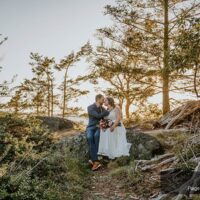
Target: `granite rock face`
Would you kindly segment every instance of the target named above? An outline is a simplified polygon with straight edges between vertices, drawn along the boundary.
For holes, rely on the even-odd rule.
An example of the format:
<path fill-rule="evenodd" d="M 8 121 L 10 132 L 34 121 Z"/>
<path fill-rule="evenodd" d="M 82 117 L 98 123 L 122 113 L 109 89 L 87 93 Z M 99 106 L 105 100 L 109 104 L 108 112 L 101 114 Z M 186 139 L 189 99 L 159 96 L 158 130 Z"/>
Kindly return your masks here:
<path fill-rule="evenodd" d="M 74 126 L 72 121 L 65 119 L 57 117 L 40 116 L 38 116 L 36 117 L 42 121 L 42 125 L 46 125 L 49 129 L 52 133 L 53 132 L 66 129 L 72 129 L 73 127 Z"/>
<path fill-rule="evenodd" d="M 131 161 L 137 159 L 150 159 L 156 155 L 162 154 L 163 153 L 163 149 L 159 141 L 154 137 L 150 135 L 141 132 L 135 131 L 131 129 L 127 129 L 127 138 L 128 142 L 132 143 L 132 145 L 130 151 L 130 156 L 128 159 Z M 86 137 L 85 133 L 81 133 L 75 136 L 66 138 L 62 141 L 61 140 L 61 145 L 63 145 L 69 149 L 72 153 L 84 160 L 89 158 L 88 155 L 88 149 Z"/>
<path fill-rule="evenodd" d="M 128 142 L 132 143 L 132 145 L 130 151 L 130 158 L 131 160 L 138 159 L 150 159 L 156 155 L 162 154 L 164 150 L 163 149 L 159 141 L 154 137 L 148 134 L 136 131 L 129 129 L 127 129 L 127 138 Z"/>
<path fill-rule="evenodd" d="M 74 155 L 78 157 L 79 159 L 83 160 L 87 160 L 89 159 L 88 148 L 87 141 L 85 133 L 81 133 L 79 134 L 71 137 L 67 137 L 63 139 L 60 143 L 61 148 L 65 149 L 66 148 Z"/>

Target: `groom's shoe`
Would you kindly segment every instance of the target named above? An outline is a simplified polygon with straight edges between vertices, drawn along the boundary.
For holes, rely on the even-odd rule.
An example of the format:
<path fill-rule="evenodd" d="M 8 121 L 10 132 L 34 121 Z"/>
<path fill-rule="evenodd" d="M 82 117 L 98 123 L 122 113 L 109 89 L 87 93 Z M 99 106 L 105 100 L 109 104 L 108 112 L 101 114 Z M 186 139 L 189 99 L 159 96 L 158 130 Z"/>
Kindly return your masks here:
<path fill-rule="evenodd" d="M 95 171 L 101 167 L 102 166 L 100 162 L 99 161 L 95 161 L 93 165 L 92 170 Z"/>

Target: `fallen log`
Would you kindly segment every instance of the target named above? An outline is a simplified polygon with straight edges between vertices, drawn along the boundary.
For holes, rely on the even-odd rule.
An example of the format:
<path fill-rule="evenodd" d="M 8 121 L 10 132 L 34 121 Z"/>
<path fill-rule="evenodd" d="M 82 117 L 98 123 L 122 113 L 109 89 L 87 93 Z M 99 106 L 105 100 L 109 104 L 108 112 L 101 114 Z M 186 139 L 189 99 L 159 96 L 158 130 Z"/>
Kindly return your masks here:
<path fill-rule="evenodd" d="M 177 192 L 178 190 L 179 194 L 173 199 L 176 200 L 180 200 L 184 197 L 187 192 L 190 193 L 190 191 L 188 191 L 188 187 L 191 186 L 193 187 L 193 183 L 195 182 L 197 178 L 199 179 L 200 177 L 196 177 L 196 172 L 199 172 L 200 170 L 200 162 L 199 162 L 195 169 L 193 174 L 191 178 L 192 179 L 190 179 L 186 182 L 179 188 L 176 190 L 174 191 Z"/>
<path fill-rule="evenodd" d="M 169 158 L 157 164 L 148 165 L 144 167 L 141 168 L 141 171 L 153 170 L 154 169 L 162 167 L 162 166 L 173 162 L 177 159 L 174 155 L 174 157 Z"/>
<path fill-rule="evenodd" d="M 191 130 L 192 134 L 194 132 L 199 132 L 200 124 L 200 102 L 199 100 L 197 101 L 189 101 L 187 102 L 183 105 L 173 110 L 162 117 L 154 124 L 154 128 L 165 128 L 165 130 L 167 130 L 171 128 L 181 127 L 185 127 Z"/>
<path fill-rule="evenodd" d="M 167 153 L 165 154 L 164 154 L 160 156 L 154 157 L 153 159 L 149 160 L 137 160 L 135 161 L 139 164 L 137 165 L 147 165 L 158 162 L 164 159 L 174 156 L 174 153 Z"/>
<path fill-rule="evenodd" d="M 175 200 L 180 200 L 184 198 L 184 197 L 189 198 L 187 197 L 192 197 L 193 193 L 193 191 L 189 190 L 189 188 L 196 187 L 200 180 L 200 176 L 197 177 L 196 174 L 198 172 L 200 172 L 200 162 L 199 162 L 195 169 L 193 174 L 191 178 L 183 184 L 177 189 L 167 194 L 160 194 L 157 198 L 151 199 L 154 200 L 166 200 L 170 199 Z M 177 193 L 179 194 L 174 196 L 174 194 L 177 194 Z"/>
<path fill-rule="evenodd" d="M 163 155 L 162 155 L 154 158 L 150 160 L 136 160 L 136 165 L 135 169 L 138 169 L 139 168 L 145 171 L 145 168 L 146 170 L 151 169 L 152 166 L 156 165 L 156 163 L 161 162 L 161 161 L 170 157 L 172 157 L 175 155 L 172 153 L 168 153 Z"/>
<path fill-rule="evenodd" d="M 169 129 L 179 118 L 183 116 L 184 112 L 186 111 L 187 105 L 188 104 L 186 104 L 179 113 L 178 115 L 177 115 L 173 118 L 172 119 L 167 125 L 165 128 L 165 129 Z"/>
<path fill-rule="evenodd" d="M 159 129 L 144 131 L 144 133 L 146 133 L 150 135 L 155 136 L 162 134 L 166 135 L 167 134 L 184 134 L 189 133 L 189 129 L 185 128 L 175 128 L 171 129 Z"/>

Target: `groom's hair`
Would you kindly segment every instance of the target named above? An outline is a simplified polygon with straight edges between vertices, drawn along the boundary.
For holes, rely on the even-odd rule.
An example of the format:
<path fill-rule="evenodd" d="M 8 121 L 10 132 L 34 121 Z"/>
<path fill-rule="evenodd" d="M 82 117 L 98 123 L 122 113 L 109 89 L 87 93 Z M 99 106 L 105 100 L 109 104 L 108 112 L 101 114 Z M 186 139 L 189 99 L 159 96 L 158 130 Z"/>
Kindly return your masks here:
<path fill-rule="evenodd" d="M 95 101 L 97 101 L 103 97 L 103 95 L 101 94 L 97 94 L 95 98 Z"/>

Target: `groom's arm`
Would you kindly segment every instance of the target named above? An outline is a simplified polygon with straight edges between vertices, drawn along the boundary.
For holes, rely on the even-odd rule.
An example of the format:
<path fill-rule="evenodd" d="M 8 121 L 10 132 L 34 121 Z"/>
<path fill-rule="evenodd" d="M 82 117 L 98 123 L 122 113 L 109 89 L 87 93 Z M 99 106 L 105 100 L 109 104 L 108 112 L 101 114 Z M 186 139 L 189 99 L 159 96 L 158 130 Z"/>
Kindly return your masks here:
<path fill-rule="evenodd" d="M 88 109 L 88 113 L 89 115 L 94 117 L 98 119 L 102 119 L 104 117 L 109 115 L 109 112 L 106 110 L 102 111 L 104 112 L 98 113 L 93 107 L 89 106 Z"/>

